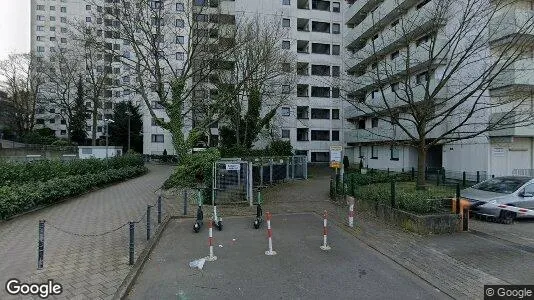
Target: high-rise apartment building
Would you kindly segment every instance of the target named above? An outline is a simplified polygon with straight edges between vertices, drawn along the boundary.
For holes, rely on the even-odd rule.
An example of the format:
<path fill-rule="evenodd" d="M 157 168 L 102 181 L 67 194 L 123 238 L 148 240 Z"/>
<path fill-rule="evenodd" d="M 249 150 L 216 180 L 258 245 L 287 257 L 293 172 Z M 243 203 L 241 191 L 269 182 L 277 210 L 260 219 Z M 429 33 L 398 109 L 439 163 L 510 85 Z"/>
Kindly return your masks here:
<path fill-rule="evenodd" d="M 156 8 L 163 7 L 166 11 L 164 23 L 170 30 L 162 34 L 165 42 L 172 41 L 164 50 L 170 69 L 180 70 L 188 54 L 182 45 L 187 44 L 188 25 L 195 7 L 206 7 L 205 13 L 195 13 L 194 19 L 214 13 L 234 17 L 221 19 L 233 19 L 233 24 L 239 24 L 241 18 L 248 18 L 252 16 L 263 16 L 263 20 L 281 23 L 283 33 L 280 38 L 280 47 L 295 54 L 297 58 L 296 70 L 299 80 L 294 86 L 280 87 L 289 94 L 288 101 L 281 107 L 270 128 L 272 136 L 290 141 L 297 154 L 306 154 L 311 161 L 328 161 L 330 144 L 342 144 L 342 101 L 340 95 L 339 78 L 343 71 L 342 59 L 343 1 L 298 0 L 227 0 L 215 1 L 201 0 L 179 1 L 175 0 L 161 1 L 148 2 Z M 31 48 L 34 53 L 59 71 L 61 66 L 57 65 L 58 56 L 68 52 L 72 61 L 84 62 L 84 54 L 74 50 L 77 42 L 72 40 L 72 30 L 79 30 L 84 23 L 98 32 L 106 49 L 132 60 L 136 59 L 132 47 L 116 29 L 120 24 L 105 17 L 106 12 L 129 2 L 116 0 L 89 1 L 79 0 L 32 0 Z M 160 127 L 134 89 L 129 87 L 136 81 L 136 75 L 132 65 L 122 62 L 114 56 L 96 55 L 89 57 L 96 60 L 89 68 L 85 62 L 79 65 L 96 78 L 84 78 L 87 93 L 101 88 L 101 105 L 95 110 L 91 101 L 87 101 L 87 131 L 89 139 L 95 125 L 98 138 L 104 136 L 106 128 L 106 120 L 112 119 L 114 104 L 121 101 L 132 101 L 139 104 L 143 113 L 143 132 L 144 140 L 143 153 L 148 154 L 160 154 L 165 150 L 170 154 L 174 154 L 170 132 Z M 41 103 L 37 109 L 37 125 L 52 128 L 58 137 L 66 137 L 68 114 L 61 102 L 75 100 L 75 83 L 64 89 L 71 89 L 70 98 L 66 100 L 57 94 L 57 84 L 49 84 L 49 89 L 43 89 Z M 164 110 L 155 97 L 152 106 L 156 118 L 168 119 Z M 185 131 L 189 131 L 197 117 L 193 108 L 191 117 L 186 118 Z M 145 86 L 148 92 L 155 93 L 156 86 Z M 218 129 L 212 128 L 213 141 L 217 139 Z M 256 145 L 261 146 L 267 144 L 260 140 Z M 100 82 L 98 76 L 108 77 Z"/>
<path fill-rule="evenodd" d="M 528 122 L 518 122 L 520 117 L 532 115 L 534 82 L 532 78 L 532 50 L 527 41 L 534 41 L 532 23 L 534 15 L 531 1 L 453 1 L 429 0 L 351 0 L 345 14 L 345 37 L 347 81 L 346 85 L 349 102 L 345 115 L 347 120 L 345 134 L 348 155 L 352 161 L 361 162 L 370 168 L 417 169 L 418 155 L 416 137 L 425 134 L 425 144 L 429 145 L 426 157 L 426 167 L 458 171 L 483 171 L 496 175 L 510 175 L 520 169 L 534 169 L 534 128 Z M 488 124 L 501 124 L 492 128 Z"/>

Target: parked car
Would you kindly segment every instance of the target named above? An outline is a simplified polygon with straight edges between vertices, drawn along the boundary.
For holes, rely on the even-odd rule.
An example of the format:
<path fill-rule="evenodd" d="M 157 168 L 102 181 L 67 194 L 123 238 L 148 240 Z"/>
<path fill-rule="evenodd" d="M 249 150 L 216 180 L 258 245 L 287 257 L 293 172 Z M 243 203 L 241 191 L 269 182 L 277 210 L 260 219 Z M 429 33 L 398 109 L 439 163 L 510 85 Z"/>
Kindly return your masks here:
<path fill-rule="evenodd" d="M 470 211 L 477 215 L 493 218 L 501 222 L 509 224 L 515 219 L 522 216 L 511 211 L 498 208 L 496 205 L 502 204 L 529 209 L 534 209 L 534 177 L 512 176 L 506 176 L 493 178 L 482 182 L 461 191 L 461 197 L 468 200 L 471 204 Z"/>

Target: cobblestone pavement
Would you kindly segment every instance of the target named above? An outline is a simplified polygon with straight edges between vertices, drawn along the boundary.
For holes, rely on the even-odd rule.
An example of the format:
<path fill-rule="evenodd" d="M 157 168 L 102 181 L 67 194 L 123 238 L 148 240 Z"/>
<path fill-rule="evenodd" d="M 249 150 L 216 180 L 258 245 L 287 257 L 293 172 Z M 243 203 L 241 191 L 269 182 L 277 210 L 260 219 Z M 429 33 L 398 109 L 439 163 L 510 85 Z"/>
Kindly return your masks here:
<path fill-rule="evenodd" d="M 150 172 L 143 176 L 98 190 L 59 204 L 0 223 L 0 282 L 1 286 L 0 299 L 13 298 L 8 296 L 4 284 L 10 278 L 18 278 L 27 282 L 45 282 L 49 278 L 63 285 L 64 293 L 57 298 L 74 299 L 88 299 L 111 298 L 129 271 L 128 258 L 129 226 L 120 227 L 130 221 L 141 220 L 136 226 L 136 256 L 146 245 L 146 206 L 156 201 L 158 188 L 171 173 L 172 167 L 166 166 L 148 165 Z M 38 222 L 41 218 L 45 220 L 45 254 L 43 270 L 36 270 L 37 246 L 37 232 Z M 165 197 L 162 205 L 165 216 L 169 214 L 171 207 L 175 212 L 178 201 L 170 197 Z M 97 236 L 80 236 L 74 234 L 99 234 L 119 228 L 108 234 Z M 151 212 L 152 220 L 156 221 L 155 208 Z"/>
<path fill-rule="evenodd" d="M 293 212 L 313 212 L 321 214 L 324 210 L 328 210 L 329 216 L 354 236 L 379 252 L 387 256 L 450 296 L 459 299 L 483 299 L 483 284 L 534 283 L 534 254 L 509 245 L 505 242 L 483 237 L 470 233 L 459 233 L 451 235 L 421 236 L 379 222 L 368 213 L 357 211 L 355 218 L 356 228 L 350 229 L 347 225 L 348 209 L 345 203 L 335 204 L 328 200 L 328 174 L 311 178 L 307 181 L 299 181 L 273 187 L 265 193 L 266 204 L 263 209 L 274 213 Z"/>

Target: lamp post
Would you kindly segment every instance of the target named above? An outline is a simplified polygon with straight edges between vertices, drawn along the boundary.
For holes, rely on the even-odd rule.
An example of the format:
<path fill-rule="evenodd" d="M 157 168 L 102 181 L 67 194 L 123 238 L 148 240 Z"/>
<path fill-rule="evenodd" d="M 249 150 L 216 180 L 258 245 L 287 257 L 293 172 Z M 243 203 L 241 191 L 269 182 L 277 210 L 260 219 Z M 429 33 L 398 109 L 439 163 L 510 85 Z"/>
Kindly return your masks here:
<path fill-rule="evenodd" d="M 113 123 L 115 122 L 111 119 L 104 119 L 106 130 L 106 161 L 108 158 L 108 146 L 109 128 L 109 123 Z"/>

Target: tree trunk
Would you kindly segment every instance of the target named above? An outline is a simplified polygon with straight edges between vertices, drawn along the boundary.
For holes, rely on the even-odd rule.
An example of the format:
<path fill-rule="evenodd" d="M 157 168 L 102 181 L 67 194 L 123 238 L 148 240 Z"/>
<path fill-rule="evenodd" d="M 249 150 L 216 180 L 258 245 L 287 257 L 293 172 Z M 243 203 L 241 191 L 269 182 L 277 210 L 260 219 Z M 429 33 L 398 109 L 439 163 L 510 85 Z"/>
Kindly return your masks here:
<path fill-rule="evenodd" d="M 425 181 L 426 173 L 425 175 L 426 169 L 426 160 L 427 150 L 424 138 L 423 137 L 420 142 L 417 149 L 418 151 L 418 160 L 417 169 L 418 173 L 417 174 L 416 189 L 419 190 L 425 190 L 426 188 L 426 179 Z"/>
<path fill-rule="evenodd" d="M 93 102 L 92 119 L 92 146 L 96 146 L 96 140 L 97 126 L 98 108 L 98 100 L 95 99 Z"/>

